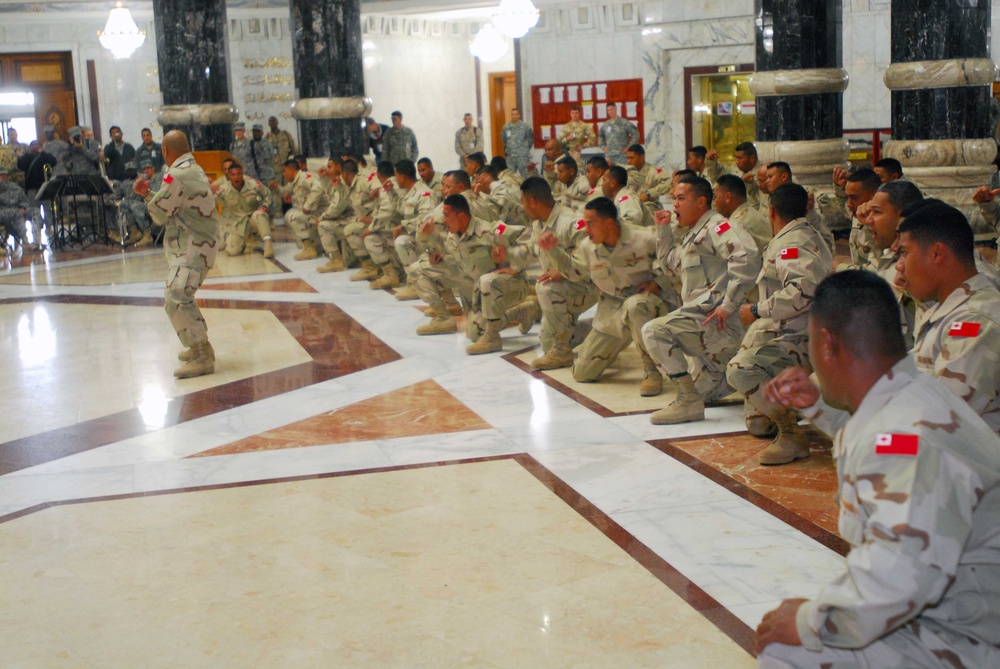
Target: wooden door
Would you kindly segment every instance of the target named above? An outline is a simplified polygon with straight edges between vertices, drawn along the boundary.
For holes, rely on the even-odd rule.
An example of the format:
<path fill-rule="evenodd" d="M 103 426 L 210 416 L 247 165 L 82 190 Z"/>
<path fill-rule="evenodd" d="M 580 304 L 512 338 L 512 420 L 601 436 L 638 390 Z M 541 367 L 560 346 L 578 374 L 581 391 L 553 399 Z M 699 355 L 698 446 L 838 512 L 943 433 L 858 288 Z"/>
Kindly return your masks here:
<path fill-rule="evenodd" d="M 492 155 L 505 156 L 504 145 L 500 135 L 503 127 L 510 119 L 510 110 L 516 106 L 516 78 L 514 72 L 490 73 L 490 80 L 489 89 L 491 140 Z M 525 110 L 521 110 L 523 119 Z"/>
<path fill-rule="evenodd" d="M 58 137 L 66 139 L 68 128 L 78 124 L 71 52 L 42 52 L 0 54 L 0 87 L 9 90 L 26 91 L 35 94 L 35 117 L 38 137 L 43 137 L 44 125 L 54 125 Z"/>

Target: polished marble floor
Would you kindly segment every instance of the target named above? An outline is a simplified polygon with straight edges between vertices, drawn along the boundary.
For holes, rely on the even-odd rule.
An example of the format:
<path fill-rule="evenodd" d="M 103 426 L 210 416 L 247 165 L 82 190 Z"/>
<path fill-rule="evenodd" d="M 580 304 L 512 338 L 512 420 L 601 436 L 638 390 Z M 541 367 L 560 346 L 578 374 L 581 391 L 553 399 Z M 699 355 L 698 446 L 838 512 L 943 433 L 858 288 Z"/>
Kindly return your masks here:
<path fill-rule="evenodd" d="M 567 373 L 533 374 L 524 362 L 536 355 L 537 327 L 526 336 L 507 330 L 504 353 L 467 357 L 462 334 L 418 338 L 413 330 L 426 319 L 415 306 L 336 274 L 317 274 L 317 262 L 294 262 L 295 245 L 282 243 L 273 262 L 254 255 L 222 259 L 199 293 L 219 361 L 217 374 L 179 382 L 171 376 L 180 347 L 162 311 L 163 261 L 159 251 L 123 253 L 98 246 L 79 252 L 14 257 L 0 267 L 0 334 L 4 356 L 0 386 L 0 643 L 7 666 L 684 667 L 753 667 L 748 643 L 759 618 L 784 597 L 811 595 L 838 571 L 844 544 L 837 536 L 829 444 L 817 435 L 813 458 L 780 469 L 757 468 L 753 457 L 765 444 L 743 432 L 741 406 L 711 407 L 704 422 L 670 427 L 651 426 L 647 415 L 667 398 L 638 398 L 632 380 L 641 371 L 628 351 L 600 384 L 575 384 Z"/>

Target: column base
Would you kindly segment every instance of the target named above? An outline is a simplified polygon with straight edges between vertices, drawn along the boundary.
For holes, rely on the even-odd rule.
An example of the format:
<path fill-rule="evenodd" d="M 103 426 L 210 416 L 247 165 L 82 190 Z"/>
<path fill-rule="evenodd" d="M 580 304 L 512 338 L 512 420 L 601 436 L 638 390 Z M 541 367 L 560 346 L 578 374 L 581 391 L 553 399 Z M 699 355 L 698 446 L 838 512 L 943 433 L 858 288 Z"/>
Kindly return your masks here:
<path fill-rule="evenodd" d="M 832 191 L 832 174 L 835 167 L 847 167 L 850 148 L 847 139 L 837 139 L 785 142 L 760 142 L 756 144 L 759 161 L 765 164 L 778 161 L 787 162 L 791 167 L 795 181 L 805 186 L 816 186 Z"/>

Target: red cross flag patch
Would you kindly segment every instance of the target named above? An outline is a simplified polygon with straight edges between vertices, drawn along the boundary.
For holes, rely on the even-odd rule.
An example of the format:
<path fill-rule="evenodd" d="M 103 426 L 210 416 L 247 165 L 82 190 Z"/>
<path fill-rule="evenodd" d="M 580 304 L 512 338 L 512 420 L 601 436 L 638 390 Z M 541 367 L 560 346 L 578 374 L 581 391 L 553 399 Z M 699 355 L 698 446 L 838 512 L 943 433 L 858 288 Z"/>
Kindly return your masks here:
<path fill-rule="evenodd" d="M 720 235 L 731 229 L 731 224 L 727 221 L 725 221 L 719 225 L 715 227 L 715 234 Z"/>
<path fill-rule="evenodd" d="M 619 203 L 627 201 L 629 199 L 627 195 L 626 196 L 622 196 L 618 201 Z"/>
<path fill-rule="evenodd" d="M 305 174 L 305 178 L 309 179 L 312 176 L 311 173 L 307 172 Z"/>
<path fill-rule="evenodd" d="M 954 337 L 964 337 L 971 338 L 976 337 L 980 334 L 981 327 L 980 323 L 960 321 L 956 321 L 951 324 L 949 331 L 949 336 Z"/>
<path fill-rule="evenodd" d="M 369 182 L 375 177 L 376 173 L 373 173 L 369 175 L 367 179 L 367 182 Z"/>
<path fill-rule="evenodd" d="M 876 438 L 875 451 L 877 455 L 893 455 L 914 456 L 918 455 L 919 436 L 912 434 L 903 434 L 879 433 Z"/>
<path fill-rule="evenodd" d="M 656 171 L 657 174 L 661 174 L 663 172 L 662 168 L 657 168 Z"/>
<path fill-rule="evenodd" d="M 167 174 L 162 178 L 163 183 L 168 184 L 168 185 L 172 183 L 174 179 L 172 175 L 171 174 Z"/>
<path fill-rule="evenodd" d="M 799 255 L 799 250 L 795 247 L 789 247 L 781 249 L 779 256 L 781 260 L 785 260 L 798 259 Z"/>
<path fill-rule="evenodd" d="M 588 191 L 588 196 L 591 195 L 595 192 L 595 188 L 593 187 L 591 187 Z"/>
<path fill-rule="evenodd" d="M 583 230 L 586 226 L 586 222 L 582 219 L 580 219 L 574 226 L 576 230 Z"/>
<path fill-rule="evenodd" d="M 500 223 L 496 228 L 495 232 L 498 236 L 502 236 L 505 232 L 507 228 L 507 227 L 504 223 Z"/>
<path fill-rule="evenodd" d="M 425 193 L 422 193 L 421 197 L 430 197 L 432 193 L 428 192 L 423 192 Z"/>

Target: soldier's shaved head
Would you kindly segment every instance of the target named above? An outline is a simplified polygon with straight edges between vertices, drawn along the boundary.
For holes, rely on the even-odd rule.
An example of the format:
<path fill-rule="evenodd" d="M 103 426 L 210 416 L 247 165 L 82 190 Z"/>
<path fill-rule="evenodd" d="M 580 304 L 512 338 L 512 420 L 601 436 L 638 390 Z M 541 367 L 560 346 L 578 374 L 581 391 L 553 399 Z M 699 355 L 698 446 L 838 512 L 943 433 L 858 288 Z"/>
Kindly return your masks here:
<path fill-rule="evenodd" d="M 168 165 L 173 163 L 178 157 L 191 151 L 189 141 L 185 133 L 179 130 L 170 130 L 163 138 L 161 145 L 165 161 Z"/>

